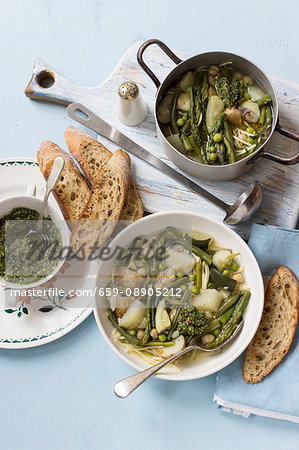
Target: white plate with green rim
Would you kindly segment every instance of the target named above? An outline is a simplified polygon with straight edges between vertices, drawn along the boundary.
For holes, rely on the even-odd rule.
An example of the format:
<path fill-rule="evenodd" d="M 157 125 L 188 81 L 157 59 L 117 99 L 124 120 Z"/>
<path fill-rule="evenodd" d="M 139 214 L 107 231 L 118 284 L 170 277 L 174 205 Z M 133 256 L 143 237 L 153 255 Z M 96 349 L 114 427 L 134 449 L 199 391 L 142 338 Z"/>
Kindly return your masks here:
<path fill-rule="evenodd" d="M 0 284 L 0 348 L 6 348 L 17 349 L 35 347 L 56 340 L 71 331 L 86 319 L 92 311 L 93 292 L 95 288 L 95 279 L 92 275 L 92 265 L 71 261 L 64 264 L 58 273 L 41 288 L 42 293 L 36 295 L 12 296 L 8 304 L 7 297 L 11 293 Z M 16 157 L 16 158 L 0 159 L 0 200 L 6 198 L 18 195 L 26 195 L 29 185 L 36 186 L 36 198 L 42 198 L 44 193 L 45 181 L 38 167 L 36 159 Z M 59 211 L 57 204 L 52 194 L 48 202 Z M 59 290 L 64 291 L 64 295 L 59 294 Z M 79 295 L 85 291 L 87 295 Z M 76 296 L 74 291 L 78 291 Z"/>

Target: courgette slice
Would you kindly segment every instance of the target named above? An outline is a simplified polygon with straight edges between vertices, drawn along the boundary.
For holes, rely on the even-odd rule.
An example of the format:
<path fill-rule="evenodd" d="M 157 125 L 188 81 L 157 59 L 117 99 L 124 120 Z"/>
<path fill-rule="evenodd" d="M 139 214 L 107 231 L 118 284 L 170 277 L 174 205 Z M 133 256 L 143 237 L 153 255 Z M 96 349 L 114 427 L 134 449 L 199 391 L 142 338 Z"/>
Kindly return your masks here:
<path fill-rule="evenodd" d="M 210 270 L 210 278 L 215 286 L 218 287 L 228 287 L 230 291 L 233 291 L 237 283 L 237 281 L 229 277 L 224 275 L 217 270 L 213 267 Z"/>

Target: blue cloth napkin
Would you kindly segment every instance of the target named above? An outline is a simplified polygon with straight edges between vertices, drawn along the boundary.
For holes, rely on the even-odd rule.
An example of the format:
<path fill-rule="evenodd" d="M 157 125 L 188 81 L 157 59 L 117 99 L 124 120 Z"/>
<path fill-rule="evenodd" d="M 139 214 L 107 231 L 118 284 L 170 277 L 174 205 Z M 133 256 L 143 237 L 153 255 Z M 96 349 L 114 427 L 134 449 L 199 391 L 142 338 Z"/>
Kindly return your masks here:
<path fill-rule="evenodd" d="M 299 423 L 299 325 L 298 327 L 291 348 L 280 364 L 266 377 L 261 382 L 252 385 L 244 382 L 242 375 L 242 369 L 244 354 L 239 357 L 235 362 L 217 374 L 214 400 L 221 410 L 247 417 L 252 414 Z M 278 266 L 284 265 L 290 268 L 299 280 L 299 231 L 262 225 L 254 224 L 250 235 L 249 244 L 261 268 L 263 275 L 269 278 Z"/>

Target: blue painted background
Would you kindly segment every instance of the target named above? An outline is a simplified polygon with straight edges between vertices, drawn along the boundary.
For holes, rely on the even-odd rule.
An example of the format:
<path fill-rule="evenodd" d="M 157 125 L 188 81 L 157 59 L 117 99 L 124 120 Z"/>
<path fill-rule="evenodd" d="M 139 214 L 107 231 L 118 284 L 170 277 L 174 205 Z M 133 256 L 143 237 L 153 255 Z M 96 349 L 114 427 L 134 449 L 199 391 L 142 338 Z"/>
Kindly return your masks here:
<path fill-rule="evenodd" d="M 165 0 L 146 2 L 142 0 L 121 1 L 109 0 L 0 0 L 0 102 L 1 108 L 0 133 L 1 139 L 0 156 L 35 156 L 40 140 L 49 139 L 64 146 L 63 131 L 71 122 L 62 106 L 30 101 L 22 93 L 30 78 L 35 57 L 40 57 L 64 75 L 83 85 L 93 86 L 101 83 L 109 74 L 127 48 L 137 40 L 157 37 L 168 43 L 172 48 L 197 53 L 202 51 L 219 49 L 239 53 L 253 60 L 267 72 L 299 82 L 299 58 L 298 21 L 299 4 L 296 0 L 240 2 L 236 0 L 220 1 Z M 92 316 L 86 322 L 62 339 L 42 347 L 23 351 L 0 350 L 0 450 L 29 450 L 151 449 L 251 449 L 271 449 L 298 448 L 299 425 L 258 418 L 245 419 L 219 412 L 212 402 L 214 378 L 182 383 L 151 380 L 127 400 L 120 401 L 112 395 L 113 382 L 133 372 L 104 344 Z"/>

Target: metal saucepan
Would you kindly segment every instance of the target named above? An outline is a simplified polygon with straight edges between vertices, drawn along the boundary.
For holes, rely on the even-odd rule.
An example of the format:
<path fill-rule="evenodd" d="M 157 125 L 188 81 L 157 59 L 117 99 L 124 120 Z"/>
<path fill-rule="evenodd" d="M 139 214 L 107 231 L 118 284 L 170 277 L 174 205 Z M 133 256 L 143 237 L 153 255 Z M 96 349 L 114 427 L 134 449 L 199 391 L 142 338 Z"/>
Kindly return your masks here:
<path fill-rule="evenodd" d="M 250 170 L 259 157 L 266 158 L 281 164 L 292 165 L 299 162 L 299 153 L 292 157 L 288 158 L 283 158 L 264 150 L 269 146 L 274 130 L 285 136 L 299 142 L 299 135 L 288 130 L 280 126 L 278 122 L 278 102 L 276 94 L 271 82 L 264 72 L 251 62 L 243 57 L 231 53 L 223 52 L 210 52 L 199 54 L 183 61 L 178 57 L 162 42 L 156 39 L 150 39 L 141 45 L 138 51 L 137 56 L 138 63 L 156 85 L 157 89 L 157 93 L 155 103 L 155 118 L 158 137 L 165 152 L 168 158 L 179 168 L 190 175 L 201 179 L 216 180 L 226 180 L 235 178 Z M 239 161 L 232 164 L 224 165 L 206 165 L 192 160 L 174 148 L 166 139 L 161 130 L 157 117 L 157 107 L 161 99 L 175 80 L 188 71 L 201 66 L 209 66 L 214 64 L 218 65 L 227 61 L 232 61 L 234 67 L 241 72 L 251 76 L 257 81 L 267 94 L 271 95 L 272 99 L 272 128 L 269 136 L 262 146 L 250 155 Z M 153 44 L 157 44 L 176 65 L 161 84 L 159 80 L 146 64 L 143 59 L 143 54 L 146 48 Z"/>

